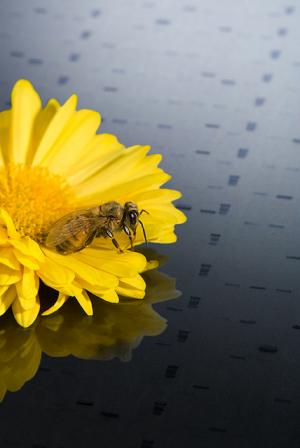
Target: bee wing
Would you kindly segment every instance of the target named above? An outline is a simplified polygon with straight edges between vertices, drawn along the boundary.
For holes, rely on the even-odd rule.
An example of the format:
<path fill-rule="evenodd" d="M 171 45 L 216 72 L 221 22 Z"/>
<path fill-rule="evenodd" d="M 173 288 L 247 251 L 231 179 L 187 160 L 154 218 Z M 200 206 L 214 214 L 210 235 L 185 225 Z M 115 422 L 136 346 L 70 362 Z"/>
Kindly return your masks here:
<path fill-rule="evenodd" d="M 73 212 L 64 216 L 56 222 L 50 230 L 47 236 L 46 241 L 46 247 L 54 247 L 82 233 L 86 234 L 86 240 L 93 231 L 95 231 L 102 221 L 101 217 L 96 216 L 92 214 L 87 210 L 83 210 Z"/>

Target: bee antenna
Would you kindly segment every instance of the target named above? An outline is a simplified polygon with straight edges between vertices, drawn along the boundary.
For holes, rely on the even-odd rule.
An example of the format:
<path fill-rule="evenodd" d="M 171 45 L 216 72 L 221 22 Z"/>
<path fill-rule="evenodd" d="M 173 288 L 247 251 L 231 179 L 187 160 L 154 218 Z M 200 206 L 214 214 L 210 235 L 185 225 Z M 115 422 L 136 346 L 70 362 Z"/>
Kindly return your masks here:
<path fill-rule="evenodd" d="M 144 226 L 141 220 L 139 220 L 140 225 L 141 224 L 143 232 L 145 242 L 147 247 L 148 247 L 148 243 L 146 234 Z"/>

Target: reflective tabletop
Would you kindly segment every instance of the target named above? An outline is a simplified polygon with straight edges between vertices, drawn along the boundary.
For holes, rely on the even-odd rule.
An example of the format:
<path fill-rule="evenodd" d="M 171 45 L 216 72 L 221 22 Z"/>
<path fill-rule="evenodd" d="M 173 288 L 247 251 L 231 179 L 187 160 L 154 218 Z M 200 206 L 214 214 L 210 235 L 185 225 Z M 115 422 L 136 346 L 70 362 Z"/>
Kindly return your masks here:
<path fill-rule="evenodd" d="M 93 318 L 87 317 L 75 303 L 70 303 L 51 316 L 40 318 L 26 331 L 16 325 L 9 313 L 0 319 L 0 447 L 30 448 L 111 447 L 136 448 L 236 448 L 296 448 L 300 446 L 300 248 L 299 244 L 300 202 L 300 106 L 299 3 L 280 0 L 249 1 L 119 0 L 62 0 L 2 0 L 0 6 L 0 46 L 1 50 L 0 109 L 10 108 L 10 89 L 18 78 L 30 79 L 45 101 L 53 96 L 63 102 L 74 92 L 78 94 L 80 108 L 98 109 L 103 119 L 100 131 L 115 134 L 124 145 L 150 144 L 153 152 L 163 154 L 162 167 L 173 176 L 167 186 L 183 192 L 176 205 L 187 215 L 188 221 L 177 228 L 178 242 L 172 245 L 150 245 L 150 249 L 160 261 L 159 269 L 146 273 L 147 293 L 144 301 L 127 301 L 117 306 L 98 301 Z"/>

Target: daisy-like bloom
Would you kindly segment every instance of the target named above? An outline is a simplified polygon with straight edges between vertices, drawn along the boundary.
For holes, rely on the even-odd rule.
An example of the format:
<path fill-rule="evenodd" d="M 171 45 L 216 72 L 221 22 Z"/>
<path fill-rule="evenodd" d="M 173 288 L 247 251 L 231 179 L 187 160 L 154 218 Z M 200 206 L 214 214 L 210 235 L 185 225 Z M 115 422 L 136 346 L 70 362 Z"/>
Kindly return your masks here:
<path fill-rule="evenodd" d="M 88 316 L 94 314 L 89 293 L 110 302 L 117 303 L 120 296 L 142 299 L 145 293 L 145 282 L 140 274 L 146 269 L 147 261 L 142 254 L 129 250 L 129 240 L 123 231 L 115 235 L 124 253 L 119 253 L 108 239 L 96 238 L 90 246 L 81 251 L 67 255 L 62 255 L 43 247 L 44 237 L 59 218 L 77 209 L 93 207 L 113 200 L 123 205 L 128 201 L 135 202 L 140 210 L 146 209 L 149 214 L 143 214 L 143 221 L 149 242 L 166 243 L 175 242 L 174 225 L 185 222 L 185 217 L 171 202 L 181 196 L 179 192 L 160 188 L 171 177 L 158 167 L 161 155 L 147 155 L 150 148 L 146 146 L 124 147 L 114 135 L 96 133 L 101 121 L 99 113 L 91 110 L 76 110 L 77 98 L 74 94 L 62 105 L 52 98 L 43 108 L 38 94 L 28 80 L 19 80 L 12 90 L 12 108 L 0 113 L 0 316 L 11 307 L 16 320 L 22 327 L 29 327 L 40 313 L 39 287 L 41 281 L 57 291 L 57 299 L 54 305 L 43 314 L 50 314 L 58 310 L 70 297 L 75 297 Z M 139 224 L 134 245 L 143 244 L 144 238 Z"/>
<path fill-rule="evenodd" d="M 133 349 L 139 346 L 144 336 L 157 336 L 166 329 L 166 320 L 152 309 L 152 304 L 176 298 L 179 294 L 175 287 L 175 280 L 155 270 L 142 274 L 147 284 L 145 299 L 141 301 L 131 300 L 122 300 L 118 306 L 99 300 L 94 301 L 94 315 L 89 319 L 71 300 L 60 310 L 56 314 L 42 318 L 38 318 L 30 328 L 24 330 L 14 324 L 12 316 L 8 314 L 3 318 L 0 333 L 1 337 L 0 352 L 0 403 L 8 390 L 13 392 L 18 390 L 37 373 L 43 352 L 52 357 L 63 357 L 71 355 L 81 359 L 109 360 L 116 357 L 124 361 L 130 360 Z"/>

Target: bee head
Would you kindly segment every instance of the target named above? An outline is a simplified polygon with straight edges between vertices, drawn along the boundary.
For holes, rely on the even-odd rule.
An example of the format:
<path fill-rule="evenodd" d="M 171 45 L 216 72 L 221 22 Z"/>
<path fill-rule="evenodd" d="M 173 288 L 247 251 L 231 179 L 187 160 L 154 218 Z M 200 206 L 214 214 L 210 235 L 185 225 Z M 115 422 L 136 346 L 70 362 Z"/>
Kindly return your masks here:
<path fill-rule="evenodd" d="M 142 213 L 144 212 L 149 213 L 145 210 L 141 210 L 140 212 L 136 204 L 132 202 L 126 202 L 124 206 L 124 214 L 123 227 L 126 233 L 129 234 L 128 232 L 128 228 L 132 231 L 135 236 L 136 232 L 136 228 L 139 222 L 140 226 L 141 225 L 144 237 L 147 246 L 147 239 L 145 229 L 143 223 L 139 218 Z"/>
<path fill-rule="evenodd" d="M 136 204 L 132 202 L 126 202 L 124 208 L 124 222 L 134 233 L 139 220 L 139 213 L 138 208 Z"/>

